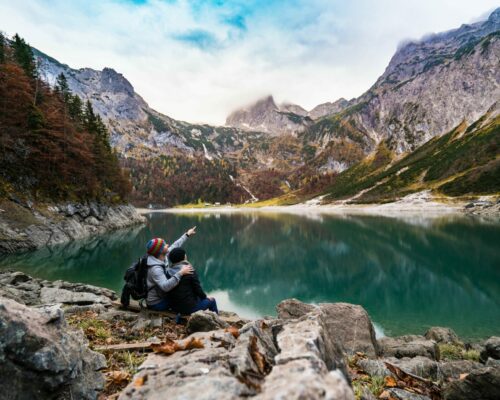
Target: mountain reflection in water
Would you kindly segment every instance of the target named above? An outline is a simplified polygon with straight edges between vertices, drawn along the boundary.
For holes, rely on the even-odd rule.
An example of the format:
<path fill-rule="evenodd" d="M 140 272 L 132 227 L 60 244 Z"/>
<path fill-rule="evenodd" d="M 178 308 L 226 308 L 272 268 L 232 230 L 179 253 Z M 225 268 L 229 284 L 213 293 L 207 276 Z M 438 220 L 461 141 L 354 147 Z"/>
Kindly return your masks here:
<path fill-rule="evenodd" d="M 0 267 L 22 270 L 38 277 L 88 283 L 108 287 L 117 291 L 121 290 L 123 271 L 143 252 L 145 244 L 152 236 L 161 236 L 172 242 L 189 227 L 197 225 L 198 234 L 185 245 L 190 260 L 198 270 L 204 289 L 218 296 L 222 307 L 249 317 L 274 314 L 274 307 L 280 300 L 293 297 L 312 303 L 341 301 L 364 305 L 376 323 L 382 327 L 386 334 L 422 333 L 430 326 L 450 326 L 465 338 L 482 337 L 500 333 L 500 223 L 490 223 L 467 217 L 414 218 L 406 219 L 366 216 L 334 216 L 314 214 L 307 216 L 253 212 L 226 214 L 149 214 L 147 226 L 124 230 L 85 241 L 80 241 L 20 255 L 4 257 L 0 262 Z"/>

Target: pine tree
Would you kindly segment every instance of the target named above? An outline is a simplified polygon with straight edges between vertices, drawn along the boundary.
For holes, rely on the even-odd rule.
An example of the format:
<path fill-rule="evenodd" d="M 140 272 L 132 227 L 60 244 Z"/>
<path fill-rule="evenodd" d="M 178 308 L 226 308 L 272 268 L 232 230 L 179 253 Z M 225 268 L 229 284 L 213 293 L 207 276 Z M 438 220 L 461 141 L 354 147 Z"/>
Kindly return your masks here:
<path fill-rule="evenodd" d="M 92 134 L 96 134 L 96 116 L 94 112 L 93 108 L 89 100 L 87 100 L 85 106 L 83 117 L 84 126 L 87 131 Z"/>
<path fill-rule="evenodd" d="M 2 32 L 0 32 L 0 63 L 4 63 L 5 61 L 5 40 L 4 36 Z"/>
<path fill-rule="evenodd" d="M 14 57 L 16 61 L 24 70 L 27 76 L 33 79 L 37 77 L 36 70 L 33 53 L 31 47 L 16 33 L 13 39 L 12 48 L 14 51 Z"/>
<path fill-rule="evenodd" d="M 73 120 L 79 124 L 83 122 L 84 113 L 83 112 L 83 103 L 79 96 L 77 95 L 70 95 L 68 103 L 68 109 L 70 116 Z"/>
<path fill-rule="evenodd" d="M 71 93 L 69 87 L 66 76 L 61 72 L 57 77 L 56 79 L 56 83 L 55 88 L 56 92 L 60 93 L 65 103 L 68 104 L 70 97 Z"/>

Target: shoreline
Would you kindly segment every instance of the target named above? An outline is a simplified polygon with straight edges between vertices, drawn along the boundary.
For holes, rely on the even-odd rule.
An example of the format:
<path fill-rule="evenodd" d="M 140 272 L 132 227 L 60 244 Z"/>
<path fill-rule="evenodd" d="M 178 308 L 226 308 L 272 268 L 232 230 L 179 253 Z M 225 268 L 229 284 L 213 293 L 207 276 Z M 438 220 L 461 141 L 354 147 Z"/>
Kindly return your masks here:
<path fill-rule="evenodd" d="M 484 196 L 475 201 L 469 201 L 441 202 L 434 198 L 427 192 L 419 192 L 407 196 L 394 202 L 379 204 L 348 204 L 344 201 L 328 204 L 320 204 L 321 199 L 314 199 L 304 203 L 286 206 L 244 206 L 234 205 L 192 208 L 169 208 L 159 209 L 137 208 L 138 213 L 142 215 L 152 213 L 194 214 L 199 213 L 229 213 L 252 212 L 271 212 L 295 214 L 306 214 L 355 215 L 367 215 L 393 217 L 425 216 L 430 217 L 478 215 L 500 216 L 499 200 L 494 196 Z"/>

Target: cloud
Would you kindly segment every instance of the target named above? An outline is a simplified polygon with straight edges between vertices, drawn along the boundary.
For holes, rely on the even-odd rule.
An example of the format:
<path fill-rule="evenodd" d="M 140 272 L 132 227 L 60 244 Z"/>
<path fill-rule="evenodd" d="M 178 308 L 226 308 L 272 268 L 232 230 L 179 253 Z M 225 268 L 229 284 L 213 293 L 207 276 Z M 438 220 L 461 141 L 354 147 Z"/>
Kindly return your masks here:
<path fill-rule="evenodd" d="M 455 28 L 480 16 L 497 5 L 495 0 L 442 0 L 438 2 L 434 0 L 354 0 L 350 1 L 330 0 L 232 0 L 228 1 L 214 0 L 121 0 L 42 0 L 20 1 L 0 0 L 0 29 L 11 35 L 17 32 L 31 44 L 62 62 L 75 68 L 88 67 L 99 69 L 111 66 L 129 79 L 138 93 L 155 109 L 177 119 L 222 124 L 230 111 L 271 92 L 278 101 L 291 101 L 309 109 L 322 102 L 333 101 L 339 97 L 352 98 L 366 91 L 384 70 L 399 43 L 406 39 L 418 39 L 426 34 Z"/>

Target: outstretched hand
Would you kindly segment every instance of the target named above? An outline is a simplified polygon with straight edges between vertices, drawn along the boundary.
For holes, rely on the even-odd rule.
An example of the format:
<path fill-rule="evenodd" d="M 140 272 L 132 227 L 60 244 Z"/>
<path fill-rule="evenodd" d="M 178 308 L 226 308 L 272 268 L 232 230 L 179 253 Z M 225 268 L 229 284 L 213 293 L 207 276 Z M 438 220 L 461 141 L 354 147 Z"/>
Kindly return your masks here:
<path fill-rule="evenodd" d="M 188 236 L 192 236 L 196 234 L 196 226 L 192 227 L 194 228 L 191 228 L 186 232 Z"/>

